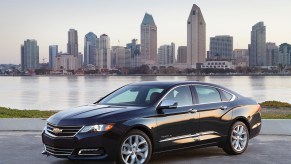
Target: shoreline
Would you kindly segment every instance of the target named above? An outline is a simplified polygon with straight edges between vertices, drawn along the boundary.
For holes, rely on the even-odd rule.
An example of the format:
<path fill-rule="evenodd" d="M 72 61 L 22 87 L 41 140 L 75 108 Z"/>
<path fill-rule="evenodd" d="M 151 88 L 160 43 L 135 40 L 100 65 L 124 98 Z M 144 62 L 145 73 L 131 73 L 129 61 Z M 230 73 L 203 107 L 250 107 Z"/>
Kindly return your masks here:
<path fill-rule="evenodd" d="M 0 75 L 2 77 L 31 77 L 29 76 L 36 77 L 67 77 L 77 76 L 75 77 L 82 76 L 97 76 L 104 77 L 109 76 L 107 77 L 114 76 L 126 77 L 135 76 L 172 76 L 183 76 L 188 77 L 197 76 L 201 77 L 214 76 L 244 76 L 242 77 L 248 76 L 253 77 L 260 76 L 258 77 L 269 76 L 279 76 L 277 77 L 284 76 L 291 76 L 291 74 L 218 74 L 210 75 L 192 74 L 136 74 L 122 75 L 102 74 L 87 74 L 85 75 Z"/>

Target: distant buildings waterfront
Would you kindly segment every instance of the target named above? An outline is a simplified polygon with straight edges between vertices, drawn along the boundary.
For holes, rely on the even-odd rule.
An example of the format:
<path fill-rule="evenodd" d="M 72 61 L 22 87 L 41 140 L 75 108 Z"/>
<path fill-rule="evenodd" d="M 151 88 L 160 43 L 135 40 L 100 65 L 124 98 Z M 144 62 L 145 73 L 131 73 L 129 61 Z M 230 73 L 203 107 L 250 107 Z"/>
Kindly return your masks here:
<path fill-rule="evenodd" d="M 26 73 L 39 69 L 49 69 L 41 73 L 62 74 L 70 74 L 97 73 L 101 74 L 118 73 L 127 74 L 142 73 L 191 73 L 216 72 L 220 70 L 232 72 L 251 72 L 271 70 L 271 72 L 287 72 L 291 66 L 291 44 L 285 43 L 278 46 L 276 43 L 266 41 L 267 35 L 266 27 L 263 21 L 259 22 L 252 26 L 250 37 L 250 43 L 246 49 L 234 49 L 234 38 L 228 34 L 218 35 L 209 38 L 209 51 L 206 52 L 206 24 L 201 9 L 194 3 L 187 20 L 187 38 L 184 38 L 188 46 L 180 46 L 176 48 L 174 41 L 170 44 L 162 44 L 158 49 L 157 40 L 157 25 L 152 15 L 145 13 L 140 26 L 140 39 L 133 39 L 125 45 L 111 45 L 109 35 L 103 33 L 99 38 L 94 32 L 88 32 L 84 37 L 84 52 L 79 52 L 78 33 L 77 29 L 69 29 L 68 34 L 67 51 L 63 53 L 59 49 L 59 45 L 49 45 L 49 64 L 44 63 L 46 58 L 43 58 L 41 64 L 39 57 L 39 48 L 36 40 L 31 39 L 25 40 L 23 45 L 21 45 L 21 70 Z"/>

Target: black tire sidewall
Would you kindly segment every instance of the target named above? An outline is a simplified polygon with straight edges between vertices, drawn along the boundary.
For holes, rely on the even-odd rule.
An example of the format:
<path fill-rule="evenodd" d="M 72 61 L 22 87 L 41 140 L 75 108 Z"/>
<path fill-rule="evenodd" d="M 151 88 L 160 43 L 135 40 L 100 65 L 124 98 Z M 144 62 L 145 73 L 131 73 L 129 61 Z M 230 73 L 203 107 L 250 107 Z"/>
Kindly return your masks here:
<path fill-rule="evenodd" d="M 147 158 L 143 164 L 145 164 L 149 163 L 152 153 L 152 145 L 151 141 L 147 135 L 142 131 L 134 129 L 134 130 L 129 131 L 123 138 L 120 143 L 119 147 L 117 148 L 119 149 L 118 152 L 118 157 L 116 163 L 120 164 L 124 164 L 121 153 L 121 148 L 123 143 L 129 136 L 134 135 L 139 135 L 143 137 L 146 141 L 148 145 L 148 154 Z"/>

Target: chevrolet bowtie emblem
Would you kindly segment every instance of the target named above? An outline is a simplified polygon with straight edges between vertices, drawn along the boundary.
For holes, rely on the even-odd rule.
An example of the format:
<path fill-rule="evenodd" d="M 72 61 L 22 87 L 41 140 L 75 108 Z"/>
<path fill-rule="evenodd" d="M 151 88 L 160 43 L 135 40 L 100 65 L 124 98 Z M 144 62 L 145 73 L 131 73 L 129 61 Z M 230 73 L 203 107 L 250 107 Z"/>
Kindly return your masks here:
<path fill-rule="evenodd" d="M 60 133 L 62 132 L 62 129 L 57 128 L 53 128 L 52 132 L 53 130 L 53 133 L 57 133 L 55 134 Z"/>

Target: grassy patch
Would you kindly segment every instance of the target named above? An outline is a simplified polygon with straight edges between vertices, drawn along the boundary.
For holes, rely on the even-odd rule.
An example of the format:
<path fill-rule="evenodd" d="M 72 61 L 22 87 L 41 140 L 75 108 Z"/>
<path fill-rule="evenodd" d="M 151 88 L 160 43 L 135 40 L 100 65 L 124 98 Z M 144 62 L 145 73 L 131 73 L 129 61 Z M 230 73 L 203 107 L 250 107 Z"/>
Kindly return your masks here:
<path fill-rule="evenodd" d="M 291 104 L 287 103 L 288 102 L 273 101 L 266 101 L 259 104 L 263 107 L 291 107 Z"/>
<path fill-rule="evenodd" d="M 31 110 L 19 110 L 13 109 L 2 107 L 0 107 L 0 118 L 47 118 L 56 113 L 55 111 L 47 111 Z"/>

